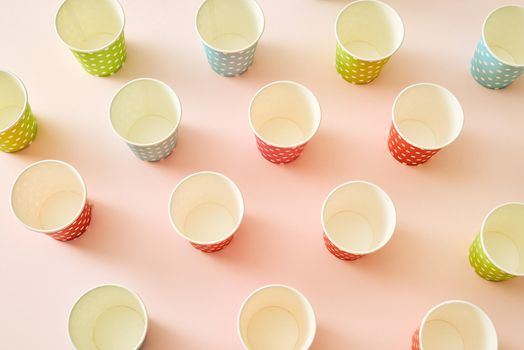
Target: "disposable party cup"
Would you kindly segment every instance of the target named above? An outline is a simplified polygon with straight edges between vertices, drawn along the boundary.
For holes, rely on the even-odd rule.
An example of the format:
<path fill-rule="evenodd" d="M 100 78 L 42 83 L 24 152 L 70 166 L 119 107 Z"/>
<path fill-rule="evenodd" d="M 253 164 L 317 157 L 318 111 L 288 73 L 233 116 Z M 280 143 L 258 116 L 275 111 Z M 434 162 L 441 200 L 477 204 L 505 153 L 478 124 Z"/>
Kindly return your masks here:
<path fill-rule="evenodd" d="M 324 242 L 328 250 L 336 257 L 343 260 L 355 260 L 381 249 L 392 237 L 396 224 L 396 212 L 393 203 L 388 195 L 379 187 L 371 183 L 363 181 L 352 181 L 343 184 L 332 190 L 324 201 L 321 213 L 321 221 L 324 232 Z"/>
<path fill-rule="evenodd" d="M 342 9 L 337 18 L 335 26 L 335 33 L 337 42 L 336 49 L 336 68 L 338 73 L 347 81 L 354 84 L 367 84 L 377 78 L 384 66 L 395 52 L 400 48 L 404 35 L 404 27 L 401 19 L 394 9 L 382 2 L 374 0 L 359 0 L 351 3 Z"/>
<path fill-rule="evenodd" d="M 36 136 L 37 130 L 37 122 L 31 111 L 26 90 L 21 80 L 13 74 L 5 71 L 0 71 L 0 151 L 7 152 L 17 152 L 29 146 Z"/>
<path fill-rule="evenodd" d="M 123 286 L 113 285 L 103 285 L 88 291 L 77 300 L 70 312 L 68 323 L 68 331 L 70 339 L 76 350 L 114 350 L 118 349 L 127 350 L 136 350 L 141 348 L 146 336 L 148 325 L 147 313 L 144 304 L 137 294 Z"/>
<path fill-rule="evenodd" d="M 483 278 L 490 281 L 503 281 L 516 276 L 524 276 L 524 203 L 510 202 L 501 205 L 492 210 L 483 221 L 480 232 L 470 246 L 469 255 L 469 260 L 471 265 L 477 273 Z"/>
<path fill-rule="evenodd" d="M 477 306 L 465 301 L 455 300 L 451 300 L 442 303 L 436 306 L 429 311 L 424 318 L 419 329 L 413 334 L 411 348 L 413 350 L 465 350 L 469 349 L 482 350 L 496 350 L 498 346 L 497 336 L 495 328 L 492 322 L 485 312 Z"/>
<path fill-rule="evenodd" d="M 304 295 L 297 290 L 284 285 L 267 285 L 253 292 L 243 303 L 240 310 L 238 320 L 238 333 L 245 350 L 305 350 L 309 349 L 314 339 L 316 331 L 316 321 L 314 312 L 311 305 Z"/>
<path fill-rule="evenodd" d="M 214 71 L 220 75 L 228 77 L 240 76 L 252 65 L 257 45 L 264 29 L 264 14 L 255 0 L 206 0 L 201 5 L 196 16 L 196 28 L 204 47 L 209 64 Z"/>
<path fill-rule="evenodd" d="M 428 83 L 420 83 L 408 87 L 401 91 L 393 104 L 392 121 L 388 138 L 388 147 L 391 154 L 397 161 L 406 165 L 415 166 L 426 162 L 440 150 L 453 142 L 459 135 L 463 127 L 464 117 L 462 108 L 458 100 L 451 92 L 439 85 Z"/>
<path fill-rule="evenodd" d="M 251 101 L 249 109 L 249 120 L 251 128 L 255 135 L 257 146 L 263 157 L 272 162 L 278 164 L 291 162 L 300 156 L 306 145 L 316 133 L 320 125 L 321 117 L 320 105 L 312 92 L 304 86 L 295 82 L 287 81 L 276 81 L 265 86 L 258 91 Z"/>
<path fill-rule="evenodd" d="M 15 215 L 28 229 L 45 234 L 57 240 L 68 241 L 78 237 L 86 231 L 91 221 L 91 207 L 87 200 L 86 185 L 78 172 L 70 165 L 64 162 L 56 160 L 44 160 L 32 164 L 23 170 L 13 184 L 10 198 L 12 211 Z"/>
<path fill-rule="evenodd" d="M 65 0 L 60 7 L 56 15 L 55 22 L 56 31 L 63 43 L 67 45 L 84 69 L 89 73 L 95 76 L 108 76 L 113 74 L 121 68 L 126 58 L 126 51 L 124 35 L 124 29 L 125 19 L 123 9 L 117 0 Z"/>
<path fill-rule="evenodd" d="M 131 81 L 122 87 L 114 96 L 110 108 L 110 121 L 113 129 L 120 138 L 125 141 L 136 156 L 142 160 L 153 162 L 166 158 L 171 154 L 176 145 L 178 127 L 181 119 L 181 105 L 177 96 L 171 88 L 163 82 L 149 78 L 142 78 Z"/>
<path fill-rule="evenodd" d="M 471 73 L 474 79 L 480 84 L 485 87 L 493 89 L 499 89 L 504 88 L 511 84 L 517 78 L 524 73 L 524 6 L 509 5 L 497 8 L 488 15 L 483 25 L 482 34 L 471 61 Z"/>
<path fill-rule="evenodd" d="M 234 182 L 225 176 L 215 172 L 204 171 L 192 174 L 181 180 L 176 186 L 171 195 L 168 208 L 169 215 L 171 223 L 176 232 L 191 243 L 195 248 L 207 253 L 215 252 L 223 249 L 230 243 L 242 220 L 244 212 L 244 204 L 241 192 Z"/>

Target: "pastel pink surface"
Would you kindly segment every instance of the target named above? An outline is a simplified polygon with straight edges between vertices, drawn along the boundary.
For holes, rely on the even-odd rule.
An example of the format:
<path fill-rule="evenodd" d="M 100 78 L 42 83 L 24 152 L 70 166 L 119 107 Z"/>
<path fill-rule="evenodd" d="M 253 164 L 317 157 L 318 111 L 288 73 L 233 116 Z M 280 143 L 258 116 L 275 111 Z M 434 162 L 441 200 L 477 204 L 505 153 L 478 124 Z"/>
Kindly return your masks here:
<path fill-rule="evenodd" d="M 68 311 L 76 298 L 90 288 L 105 283 L 119 283 L 131 288 L 143 298 L 150 316 L 150 328 L 144 349 L 232 350 L 241 348 L 236 329 L 237 312 L 246 296 L 260 286 L 271 283 L 289 284 L 305 294 L 315 309 L 319 328 L 312 350 L 383 349 L 408 349 L 414 332 L 429 308 L 446 299 L 464 299 L 479 305 L 491 317 L 497 329 L 502 350 L 522 350 L 524 277 L 497 284 L 484 281 L 470 268 L 467 258 L 468 248 L 488 211 L 500 203 L 524 199 L 523 78 L 501 92 L 480 87 L 469 74 L 469 64 L 486 14 L 506 1 L 436 1 L 390 0 L 403 19 L 407 30 L 404 43 L 376 81 L 364 86 L 351 86 L 336 73 L 334 23 L 337 13 L 349 1 L 327 0 L 276 1 L 260 0 L 267 24 L 250 71 L 238 78 L 222 78 L 210 70 L 194 27 L 194 15 L 200 1 L 121 0 L 126 14 L 127 63 L 114 77 L 98 78 L 86 74 L 54 33 L 53 18 L 60 1 L 1 1 L 0 22 L 0 68 L 15 72 L 25 83 L 40 130 L 33 145 L 18 154 L 0 154 L 1 323 L 3 347 L 13 349 L 71 349 L 66 330 Z M 66 244 L 27 230 L 11 215 L 8 198 L 11 184 L 25 166 L 40 159 L 60 159 L 71 163 L 83 176 L 93 208 L 92 224 L 83 236 Z M 401 165 L 388 153 L 387 142 L 392 104 L 400 89 L 417 82 L 434 82 L 451 90 L 463 104 L 466 126 L 457 141 L 434 156 L 429 163 L 414 168 Z M 185 175 L 202 170 L 219 171 L 234 180 L 244 195 L 246 211 L 244 221 L 231 244 L 221 252 L 206 255 L 192 247 L 172 230 L 167 213 L 167 201 L 173 188 Z M 378 252 L 353 262 L 341 261 L 328 252 L 323 244 L 320 211 L 324 197 L 337 185 L 348 180 L 366 180 L 377 184 L 391 196 L 398 213 L 397 230 L 391 242 Z M 168 83 L 181 99 L 183 113 L 177 148 L 169 159 L 153 164 L 139 161 L 112 131 L 107 117 L 111 97 L 125 82 L 138 77 L 154 77 Z M 289 165 L 277 166 L 261 158 L 247 119 L 249 101 L 258 89 L 271 81 L 286 79 L 303 83 L 318 97 L 323 113 L 322 125 L 301 156 Z"/>

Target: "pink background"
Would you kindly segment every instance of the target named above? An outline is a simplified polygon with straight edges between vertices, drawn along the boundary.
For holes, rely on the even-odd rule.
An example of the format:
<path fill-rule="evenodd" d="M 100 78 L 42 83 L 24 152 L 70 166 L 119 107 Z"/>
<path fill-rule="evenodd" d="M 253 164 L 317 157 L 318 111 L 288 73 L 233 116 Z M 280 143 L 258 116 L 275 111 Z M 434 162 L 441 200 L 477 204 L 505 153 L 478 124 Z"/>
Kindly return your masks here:
<path fill-rule="evenodd" d="M 366 86 L 352 86 L 341 79 L 334 69 L 335 41 L 333 30 L 336 15 L 348 1 L 324 0 L 259 0 L 266 16 L 266 30 L 259 45 L 253 67 L 240 78 L 221 78 L 209 68 L 193 24 L 198 1 L 147 0 L 121 0 L 126 14 L 127 61 L 122 70 L 110 78 L 97 78 L 86 74 L 54 33 L 53 17 L 60 1 L 1 0 L 0 23 L 0 68 L 14 71 L 24 81 L 40 128 L 33 146 L 17 154 L 0 154 L 0 273 L 1 347 L 12 349 L 70 349 L 66 328 L 68 311 L 75 299 L 88 289 L 102 283 L 121 283 L 133 289 L 144 298 L 150 317 L 150 328 L 144 349 L 241 349 L 236 330 L 236 315 L 242 301 L 253 290 L 267 283 L 286 283 L 302 291 L 310 300 L 317 314 L 318 330 L 312 349 L 332 350 L 353 349 L 379 350 L 409 348 L 411 336 L 428 309 L 445 299 L 458 298 L 476 303 L 490 315 L 499 334 L 500 350 L 523 350 L 524 308 L 524 278 L 501 283 L 485 282 L 472 271 L 467 260 L 468 248 L 487 212 L 500 203 L 524 199 L 523 78 L 503 91 L 492 91 L 478 85 L 469 74 L 469 64 L 485 15 L 507 1 L 484 0 L 440 1 L 389 0 L 404 20 L 406 32 L 404 44 L 376 81 Z M 27 230 L 11 215 L 8 198 L 11 182 L 26 165 L 42 159 L 60 159 L 75 165 L 86 181 L 90 200 L 94 202 L 92 225 L 83 237 L 66 244 Z M 390 194 L 397 208 L 398 222 L 393 240 L 380 252 L 352 263 L 337 260 L 323 246 L 319 212 L 326 194 L 339 183 L 358 178 L 376 183 Z M 393 100 L 402 88 L 417 82 L 433 82 L 449 88 L 463 104 L 466 126 L 458 140 L 423 166 L 412 168 L 397 163 L 388 153 L 386 143 Z M 245 197 L 246 215 L 235 240 L 225 251 L 209 255 L 196 250 L 173 232 L 167 216 L 167 200 L 172 189 L 182 177 L 202 169 L 222 172 L 237 183 Z M 169 83 L 180 97 L 183 111 L 178 147 L 170 158 L 157 164 L 141 162 L 112 131 L 108 119 L 108 107 L 113 93 L 126 82 L 137 77 L 153 77 Z M 248 103 L 257 90 L 269 82 L 282 79 L 299 81 L 317 95 L 324 115 L 320 130 L 297 161 L 285 166 L 272 165 L 259 155 L 247 119 Z"/>

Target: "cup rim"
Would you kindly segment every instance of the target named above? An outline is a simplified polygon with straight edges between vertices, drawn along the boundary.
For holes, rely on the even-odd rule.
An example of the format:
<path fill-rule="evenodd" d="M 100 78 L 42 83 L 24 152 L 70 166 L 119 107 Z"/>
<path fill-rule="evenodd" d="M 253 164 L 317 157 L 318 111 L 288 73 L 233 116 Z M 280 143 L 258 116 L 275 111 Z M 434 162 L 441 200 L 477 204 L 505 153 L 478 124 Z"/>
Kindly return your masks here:
<path fill-rule="evenodd" d="M 411 145 L 423 150 L 439 150 L 449 145 L 455 141 L 459 136 L 461 134 L 464 127 L 464 111 L 462 105 L 458 99 L 451 91 L 444 87 L 434 83 L 424 82 L 410 85 L 404 88 L 396 97 L 393 104 L 392 109 L 392 123 L 396 131 L 402 138 L 404 140 Z M 457 103 L 460 109 L 460 126 L 455 136 L 445 143 L 432 147 L 426 147 L 414 142 L 404 135 L 399 128 L 396 122 L 395 117 L 395 110 L 398 102 L 401 96 L 408 90 L 421 86 L 431 86 L 438 89 L 443 91 L 454 99 Z"/>
<path fill-rule="evenodd" d="M 137 345 L 133 350 L 139 350 L 145 339 L 148 329 L 148 315 L 146 307 L 143 301 L 139 295 L 131 289 L 119 284 L 101 284 L 89 289 L 76 298 L 76 300 L 70 308 L 69 311 L 67 323 L 67 329 L 68 337 L 72 345 L 75 346 L 70 333 L 70 320 L 74 309 L 83 297 L 97 289 L 109 287 L 114 287 L 122 289 L 131 294 L 138 302 L 140 306 L 145 317 L 144 321 L 144 330 L 140 341 Z"/>
<path fill-rule="evenodd" d="M 483 251 L 486 255 L 491 263 L 497 267 L 497 268 L 506 273 L 515 276 L 520 277 L 524 276 L 524 272 L 511 272 L 506 269 L 501 267 L 490 255 L 485 243 L 484 234 L 486 224 L 488 220 L 492 215 L 496 211 L 506 206 L 512 205 L 516 205 L 524 207 L 524 202 L 512 201 L 514 202 L 506 202 L 501 204 L 490 210 L 486 216 L 484 217 L 479 235 L 480 235 L 480 240 Z"/>
<path fill-rule="evenodd" d="M 76 52 L 83 53 L 93 53 L 98 52 L 104 50 L 114 44 L 120 37 L 123 34 L 126 20 L 122 5 L 120 4 L 119 0 L 109 0 L 116 4 L 122 19 L 122 24 L 120 29 L 118 33 L 113 40 L 106 44 L 98 48 L 92 49 L 80 49 L 73 46 L 66 42 L 59 33 L 57 19 L 58 21 L 58 16 L 65 4 L 72 0 L 63 0 L 62 4 L 61 4 L 56 12 L 54 24 L 55 24 L 55 31 L 57 35 L 62 42 L 64 44 L 71 50 Z"/>
<path fill-rule="evenodd" d="M 373 253 L 379 250 L 385 246 L 392 238 L 396 227 L 397 219 L 397 215 L 395 206 L 391 198 L 382 188 L 375 184 L 371 182 L 360 180 L 355 180 L 351 181 L 348 181 L 341 184 L 332 189 L 326 197 L 323 203 L 321 211 L 321 223 L 324 233 L 332 244 L 337 248 L 342 251 L 350 254 L 357 255 L 365 255 Z M 347 186 L 354 185 L 357 184 L 362 184 L 371 187 L 376 190 L 387 198 L 393 210 L 393 225 L 391 231 L 387 235 L 386 240 L 376 247 L 365 251 L 359 251 L 345 248 L 339 245 L 331 236 L 326 227 L 324 220 L 324 213 L 328 202 L 331 198 L 334 193 Z"/>
<path fill-rule="evenodd" d="M 394 55 L 400 48 L 404 40 L 405 34 L 405 29 L 403 21 L 401 17 L 397 11 L 393 7 L 386 3 L 378 0 L 356 0 L 346 5 L 341 9 L 336 18 L 334 28 L 336 40 L 342 50 L 343 50 L 356 59 L 367 62 L 375 62 L 383 60 L 388 58 Z M 339 37 L 337 28 L 339 20 L 342 14 L 350 7 L 360 2 L 376 3 L 382 6 L 389 8 L 392 12 L 396 14 L 402 26 L 402 36 L 396 48 L 390 52 L 386 55 L 381 56 L 376 59 L 370 59 L 364 58 L 348 50 L 341 42 Z"/>
<path fill-rule="evenodd" d="M 6 70 L 0 70 L 0 73 L 3 73 L 8 75 L 16 81 L 23 92 L 24 96 L 24 106 L 18 116 L 14 121 L 4 128 L 0 130 L 0 134 L 7 131 L 15 126 L 23 117 L 24 116 L 27 109 L 28 103 L 28 94 L 25 86 L 22 81 L 18 76 L 11 72 Z"/>
<path fill-rule="evenodd" d="M 508 66 L 522 68 L 520 67 L 524 67 L 524 63 L 520 64 L 510 63 L 502 59 L 493 52 L 487 43 L 486 38 L 486 34 L 485 34 L 487 22 L 491 17 L 493 15 L 500 10 L 513 7 L 514 8 L 519 8 L 523 10 L 524 12 L 524 6 L 518 5 L 511 4 L 507 5 L 503 5 L 496 8 L 489 13 L 484 20 L 483 24 L 482 25 L 482 40 L 487 51 L 500 62 Z"/>
<path fill-rule="evenodd" d="M 315 312 L 310 302 L 304 294 L 298 290 L 290 286 L 283 284 L 269 284 L 258 288 L 251 292 L 243 301 L 237 315 L 237 332 L 243 346 L 245 350 L 249 350 L 249 349 L 243 339 L 240 327 L 241 316 L 248 302 L 254 295 L 266 289 L 277 288 L 282 288 L 287 289 L 298 295 L 299 297 L 303 299 L 312 316 L 312 323 L 313 329 L 312 333 L 308 337 L 307 341 L 303 349 L 308 349 L 312 344 L 316 335 L 316 331 L 317 325 Z"/>
<path fill-rule="evenodd" d="M 154 146 L 164 142 L 168 139 L 177 131 L 181 121 L 182 117 L 182 106 L 180 100 L 178 96 L 172 88 L 167 84 L 157 79 L 145 77 L 143 78 L 137 78 L 130 81 L 126 83 L 117 90 L 114 94 L 111 100 L 109 108 L 109 120 L 112 129 L 115 134 L 122 140 L 128 144 L 139 147 L 145 147 Z M 119 133 L 116 129 L 113 123 L 112 116 L 112 108 L 115 100 L 118 95 L 126 88 L 130 85 L 140 81 L 151 81 L 157 84 L 163 85 L 167 90 L 171 92 L 173 96 L 179 111 L 178 119 L 173 128 L 164 138 L 148 143 L 139 143 L 131 141 L 126 138 Z"/>
<path fill-rule="evenodd" d="M 257 90 L 257 91 L 251 99 L 248 109 L 248 119 L 250 127 L 255 136 L 261 140 L 265 143 L 271 146 L 278 148 L 284 148 L 289 149 L 298 147 L 307 143 L 313 138 L 318 131 L 321 123 L 322 117 L 322 111 L 319 103 L 317 98 L 310 89 L 303 85 L 297 82 L 288 80 L 278 80 L 270 83 Z M 290 145 L 283 145 L 272 142 L 269 141 L 260 134 L 256 129 L 253 124 L 252 117 L 252 110 L 254 101 L 258 97 L 261 92 L 274 85 L 278 85 L 281 84 L 287 84 L 294 85 L 304 90 L 312 96 L 316 106 L 318 110 L 318 116 L 315 121 L 315 125 L 313 130 L 309 136 L 303 140 Z"/>
<path fill-rule="evenodd" d="M 195 16 L 195 28 L 198 35 L 202 43 L 203 43 L 210 48 L 216 51 L 227 54 L 231 54 L 240 52 L 248 49 L 259 41 L 264 32 L 265 28 L 265 17 L 264 13 L 262 9 L 256 0 L 244 0 L 253 2 L 260 13 L 262 20 L 262 27 L 259 34 L 256 39 L 252 41 L 247 45 L 239 49 L 234 49 L 230 50 L 222 49 L 216 47 L 212 45 L 203 38 L 198 27 L 198 18 L 199 14 L 203 7 L 207 2 L 213 0 L 203 0 L 198 9 Z"/>
<path fill-rule="evenodd" d="M 464 300 L 456 299 L 450 299 L 452 300 L 447 300 L 440 303 L 432 307 L 425 315 L 419 327 L 419 336 L 420 350 L 424 350 L 422 342 L 422 338 L 423 334 L 422 332 L 423 328 L 427 321 L 430 315 L 436 310 L 444 306 L 452 304 L 462 304 L 470 307 L 474 309 L 484 316 L 491 326 L 491 327 L 495 334 L 495 342 L 498 346 L 498 338 L 497 334 L 496 329 L 491 319 L 483 309 L 476 305 L 470 302 Z"/>
<path fill-rule="evenodd" d="M 198 171 L 182 178 L 176 185 L 170 195 L 167 208 L 171 225 L 178 235 L 191 243 L 199 245 L 210 245 L 217 244 L 226 240 L 235 234 L 242 222 L 245 210 L 245 205 L 242 193 L 234 181 L 225 175 L 214 171 Z M 233 187 L 238 194 L 238 198 L 240 201 L 240 210 L 239 217 L 235 225 L 227 235 L 213 241 L 201 241 L 193 239 L 183 234 L 179 227 L 176 224 L 172 214 L 171 207 L 173 199 L 175 193 L 180 187 L 184 183 L 192 177 L 200 176 L 202 175 L 209 175 L 216 176 L 224 180 Z"/>
<path fill-rule="evenodd" d="M 42 233 L 46 234 L 50 234 L 58 232 L 65 229 L 74 223 L 80 216 L 84 210 L 87 202 L 87 190 L 85 182 L 78 171 L 74 167 L 68 163 L 64 161 L 57 160 L 50 159 L 38 161 L 27 166 L 16 176 L 15 180 L 12 184 L 10 192 L 10 205 L 11 211 L 18 220 L 27 228 L 33 231 Z M 66 167 L 73 172 L 76 176 L 80 183 L 82 187 L 82 204 L 80 208 L 69 222 L 57 228 L 47 229 L 39 229 L 31 226 L 26 223 L 17 215 L 13 205 L 14 190 L 19 181 L 21 176 L 27 171 L 36 166 L 38 166 L 45 163 L 56 163 Z"/>

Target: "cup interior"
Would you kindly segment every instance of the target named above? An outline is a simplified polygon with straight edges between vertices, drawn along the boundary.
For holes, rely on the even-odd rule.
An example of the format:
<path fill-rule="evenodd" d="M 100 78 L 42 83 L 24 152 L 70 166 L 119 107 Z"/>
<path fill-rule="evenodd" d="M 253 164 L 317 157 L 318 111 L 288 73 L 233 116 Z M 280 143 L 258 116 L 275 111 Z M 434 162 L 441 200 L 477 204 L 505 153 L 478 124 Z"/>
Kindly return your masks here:
<path fill-rule="evenodd" d="M 379 1 L 371 0 L 361 0 L 349 4 L 342 10 L 337 19 L 336 26 L 336 34 L 338 43 L 348 52 L 353 56 L 363 60 L 375 61 L 389 57 L 399 48 L 403 40 L 404 33 L 404 29 L 402 21 L 398 14 L 388 5 Z"/>
<path fill-rule="evenodd" d="M 68 327 L 70 339 L 77 350 L 97 350 L 138 349 L 144 339 L 147 329 L 147 315 L 144 305 L 137 295 L 125 288 L 118 286 L 108 285 L 95 288 L 89 291 L 80 298 L 73 307 L 70 314 Z"/>
<path fill-rule="evenodd" d="M 58 11 L 55 22 L 57 32 L 61 39 L 72 49 L 79 51 L 88 51 L 101 49 L 113 42 L 120 36 L 124 26 L 124 13 L 119 3 L 115 0 L 65 0 Z"/>
<path fill-rule="evenodd" d="M 248 297 L 241 309 L 239 317 L 239 332 L 243 343 L 248 350 L 305 350 L 309 348 L 314 338 L 316 327 L 315 315 L 309 302 L 302 294 L 287 286 L 266 286 Z"/>
<path fill-rule="evenodd" d="M 482 241 L 488 255 L 495 264 L 504 271 L 511 274 L 524 276 L 524 204 L 520 203 L 509 203 L 498 207 L 491 212 L 487 217 L 483 225 L 481 235 Z"/>
<path fill-rule="evenodd" d="M 259 91 L 252 100 L 250 108 L 250 122 L 253 130 L 258 137 L 267 143 L 277 147 L 293 147 L 301 145 L 309 141 L 317 131 L 320 124 L 321 116 L 320 106 L 316 98 L 310 90 L 298 83 L 282 81 L 273 83 L 266 86 Z"/>
<path fill-rule="evenodd" d="M 258 5 L 254 0 L 206 0 L 201 6 L 198 11 L 196 19 L 196 24 L 197 30 L 202 40 L 209 46 L 219 51 L 240 51 L 246 49 L 258 41 L 263 31 L 264 25 L 264 17 L 262 11 Z"/>
<path fill-rule="evenodd" d="M 27 96 L 25 88 L 21 81 L 13 75 L 4 71 L 0 71 L 0 132 L 7 130 L 17 122 L 23 115 L 27 102 Z"/>
<path fill-rule="evenodd" d="M 162 141 L 171 135 L 175 130 L 180 122 L 181 114 L 181 106 L 178 97 L 170 87 L 163 83 L 157 80 L 144 78 L 135 80 L 127 84 L 119 90 L 113 99 L 110 109 L 110 118 L 113 128 L 119 136 L 129 143 L 142 146 L 154 144 Z"/>
<path fill-rule="evenodd" d="M 492 12 L 485 21 L 483 34 L 486 43 L 492 53 L 503 63 L 513 66 L 524 66 L 524 7 L 520 6 L 504 6 Z"/>
<path fill-rule="evenodd" d="M 398 96 L 393 107 L 393 122 L 398 132 L 408 143 L 419 148 L 429 150 L 442 148 L 455 140 L 461 132 L 464 118 L 462 108 L 456 97 L 446 89 L 440 86 L 433 84 L 424 83 L 412 85 L 402 91 Z"/>
<path fill-rule="evenodd" d="M 32 230 L 46 233 L 59 231 L 74 222 L 82 211 L 86 202 L 86 190 L 84 182 L 76 170 L 68 164 L 58 161 L 49 160 L 35 163 L 24 170 L 18 177 L 13 186 L 11 196 L 11 203 L 13 211 L 19 220 Z"/>
<path fill-rule="evenodd" d="M 396 223 L 396 214 L 394 206 L 388 195 L 377 186 L 366 182 L 349 182 L 338 187 L 331 192 L 325 200 L 322 212 L 322 222 L 326 235 L 340 250 L 355 254 L 366 254 L 379 249 L 389 241 L 393 234 Z"/>
<path fill-rule="evenodd" d="M 199 172 L 185 178 L 177 185 L 171 196 L 169 207 L 170 218 L 175 230 L 191 242 L 199 244 L 210 244 L 217 243 L 231 236 L 239 226 L 243 216 L 244 209 L 242 196 L 237 186 L 228 178 L 221 174 L 209 172 Z"/>
<path fill-rule="evenodd" d="M 497 337 L 495 329 L 489 317 L 479 308 L 471 304 L 458 301 L 454 301 L 441 304 L 429 312 L 423 322 L 420 332 L 420 339 L 422 346 L 422 350 L 493 350 L 497 349 Z"/>

